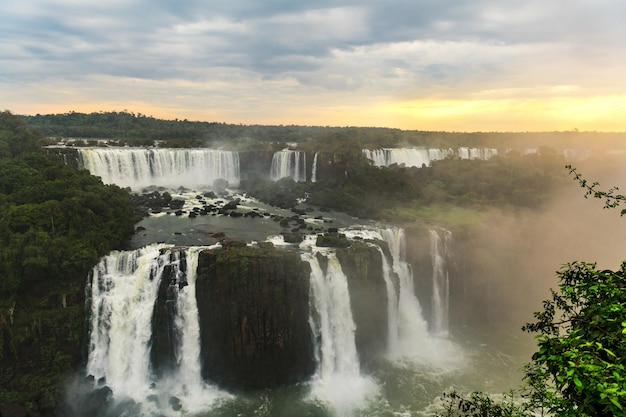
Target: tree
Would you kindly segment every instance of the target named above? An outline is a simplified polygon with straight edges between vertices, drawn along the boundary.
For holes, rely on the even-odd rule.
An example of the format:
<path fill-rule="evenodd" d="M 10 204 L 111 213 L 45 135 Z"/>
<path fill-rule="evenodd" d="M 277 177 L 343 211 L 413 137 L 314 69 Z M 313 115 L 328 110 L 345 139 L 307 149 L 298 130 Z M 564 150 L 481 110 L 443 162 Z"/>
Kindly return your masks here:
<path fill-rule="evenodd" d="M 596 264 L 576 262 L 564 266 L 559 275 L 559 291 L 552 291 L 552 298 L 544 302 L 544 310 L 535 314 L 536 322 L 525 325 L 524 330 L 540 333 L 537 338 L 539 348 L 526 368 L 526 380 L 528 384 L 528 397 L 532 408 L 545 409 L 560 416 L 610 416 L 626 414 L 626 318 L 624 314 L 626 307 L 626 262 L 616 271 L 596 269 Z"/>
<path fill-rule="evenodd" d="M 566 167 L 569 171 L 579 183 L 579 184 L 585 191 L 585 198 L 592 197 L 605 200 L 605 204 L 604 208 L 616 208 L 626 203 L 626 196 L 617 193 L 620 189 L 617 187 L 612 187 L 607 191 L 601 190 L 599 182 L 593 182 L 591 183 L 583 177 L 575 168 L 570 165 L 566 165 Z M 622 209 L 620 212 L 622 216 L 626 215 L 626 209 Z"/>

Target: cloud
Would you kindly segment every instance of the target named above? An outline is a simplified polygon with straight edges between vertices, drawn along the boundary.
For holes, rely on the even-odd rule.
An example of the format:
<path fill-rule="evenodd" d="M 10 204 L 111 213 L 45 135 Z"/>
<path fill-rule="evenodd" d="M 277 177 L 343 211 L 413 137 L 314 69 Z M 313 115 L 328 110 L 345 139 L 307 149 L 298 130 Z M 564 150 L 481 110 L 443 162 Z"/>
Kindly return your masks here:
<path fill-rule="evenodd" d="M 66 85 L 78 97 L 83 89 L 91 92 L 94 101 L 117 94 L 135 102 L 168 108 L 173 102 L 149 91 L 170 91 L 164 96 L 179 97 L 178 108 L 197 94 L 179 93 L 180 89 L 204 93 L 223 100 L 239 104 L 242 115 L 251 111 L 247 103 L 260 103 L 264 97 L 281 97 L 281 102 L 292 102 L 294 94 L 307 95 L 311 104 L 359 103 L 377 108 L 380 103 L 431 98 L 462 100 L 508 95 L 507 99 L 617 94 L 625 92 L 626 27 L 621 20 L 626 13 L 626 3 L 621 0 L 518 1 L 472 0 L 396 0 L 389 2 L 358 0 L 299 2 L 280 0 L 243 0 L 235 2 L 188 0 L 112 0 L 105 2 L 87 2 L 75 0 L 26 0 L 0 5 L 0 98 L 11 108 L 11 102 L 26 102 L 27 89 L 55 90 L 54 85 Z M 135 80 L 143 85 L 129 87 L 126 80 Z M 40 100 L 57 100 L 41 95 Z M 574 86 L 565 90 L 557 86 Z"/>

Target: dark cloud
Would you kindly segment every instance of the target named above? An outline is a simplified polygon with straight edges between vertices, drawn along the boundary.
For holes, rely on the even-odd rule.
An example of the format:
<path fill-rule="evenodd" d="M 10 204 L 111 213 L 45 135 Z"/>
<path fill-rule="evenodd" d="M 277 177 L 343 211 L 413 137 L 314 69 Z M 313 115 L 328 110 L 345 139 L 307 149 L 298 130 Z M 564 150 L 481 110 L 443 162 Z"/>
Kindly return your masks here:
<path fill-rule="evenodd" d="M 68 66 L 88 72 L 99 72 L 113 67 L 118 74 L 125 59 L 129 64 L 129 75 L 136 74 L 143 61 L 147 77 L 156 73 L 187 73 L 178 63 L 197 66 L 233 66 L 268 73 L 314 70 L 320 64 L 312 65 L 305 57 L 327 58 L 333 49 L 348 50 L 355 47 L 379 44 L 425 40 L 506 44 L 595 40 L 618 43 L 625 30 L 615 16 L 620 14 L 602 9 L 611 7 L 625 12 L 626 6 L 617 0 L 601 0 L 593 3 L 581 0 L 548 2 L 532 0 L 523 2 L 501 2 L 473 0 L 399 0 L 391 2 L 367 1 L 322 2 L 286 1 L 261 1 L 211 2 L 192 0 L 183 2 L 170 0 L 126 2 L 119 1 L 97 4 L 93 2 L 26 0 L 22 6 L 12 7 L 2 20 L 9 27 L 0 32 L 1 39 L 11 40 L 29 56 L 39 60 L 67 61 Z M 116 65 L 101 66 L 108 56 L 116 61 Z M 154 64 L 171 67 L 168 71 L 154 71 Z M 446 64 L 431 63 L 439 68 Z"/>

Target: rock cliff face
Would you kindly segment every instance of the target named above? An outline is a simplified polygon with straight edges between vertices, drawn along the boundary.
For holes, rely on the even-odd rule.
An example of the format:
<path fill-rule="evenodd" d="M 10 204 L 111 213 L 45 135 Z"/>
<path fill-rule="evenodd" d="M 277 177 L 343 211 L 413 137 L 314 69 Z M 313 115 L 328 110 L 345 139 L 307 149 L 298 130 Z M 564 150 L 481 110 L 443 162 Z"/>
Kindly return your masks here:
<path fill-rule="evenodd" d="M 217 250 L 207 250 L 200 253 L 196 288 L 201 334 L 202 375 L 205 379 L 214 381 L 224 388 L 236 390 L 263 389 L 305 381 L 313 374 L 315 367 L 311 331 L 308 323 L 310 268 L 296 253 L 265 248 L 237 247 L 232 246 Z"/>
<path fill-rule="evenodd" d="M 309 379 L 315 371 L 314 346 L 309 321 L 310 266 L 302 261 L 298 253 L 274 249 L 231 246 L 221 249 L 200 252 L 196 288 L 201 335 L 202 376 L 227 389 L 238 390 L 264 389 L 303 382 Z M 381 275 L 382 259 L 378 250 L 363 243 L 353 243 L 350 247 L 337 250 L 337 256 L 348 279 L 353 316 L 357 328 L 355 338 L 360 357 L 365 364 L 385 350 L 387 339 L 387 304 L 385 283 Z M 167 348 L 163 359 L 168 359 Z M 164 304 L 161 311 L 166 315 Z"/>
<path fill-rule="evenodd" d="M 176 349 L 177 343 L 174 323 L 178 306 L 178 295 L 179 289 L 187 283 L 179 277 L 177 273 L 179 269 L 171 265 L 167 265 L 164 270 L 159 287 L 157 299 L 155 305 L 152 323 L 153 329 L 153 336 L 151 354 L 151 361 L 153 369 L 157 375 L 161 375 L 165 372 L 173 370 L 176 365 Z M 180 263 L 184 263 L 184 258 L 182 258 Z"/>
<path fill-rule="evenodd" d="M 355 341 L 362 365 L 365 365 L 386 349 L 388 329 L 387 296 L 386 286 L 382 274 L 382 259 L 379 251 L 374 247 L 358 242 L 352 242 L 351 247 L 337 250 L 337 257 L 348 280 L 351 308 L 356 326 Z"/>

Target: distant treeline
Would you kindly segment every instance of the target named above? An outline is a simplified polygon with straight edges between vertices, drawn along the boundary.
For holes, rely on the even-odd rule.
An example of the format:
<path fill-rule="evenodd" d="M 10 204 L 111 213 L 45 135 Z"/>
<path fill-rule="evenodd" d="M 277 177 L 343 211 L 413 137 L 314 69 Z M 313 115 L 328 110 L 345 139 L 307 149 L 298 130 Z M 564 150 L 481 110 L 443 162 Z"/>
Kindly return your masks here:
<path fill-rule="evenodd" d="M 370 127 L 345 127 L 278 125 L 274 126 L 233 124 L 182 120 L 164 120 L 138 113 L 123 111 L 83 113 L 73 112 L 61 114 L 22 116 L 28 125 L 50 138 L 82 138 L 87 145 L 90 139 L 108 139 L 116 141 L 121 145 L 138 146 L 152 145 L 156 141 L 166 141 L 169 147 L 212 146 L 216 145 L 237 148 L 257 148 L 272 143 L 308 143 L 312 146 L 326 147 L 330 143 L 348 138 L 366 148 L 417 146 L 440 148 L 459 147 L 489 147 L 501 149 L 519 149 L 549 145 L 559 150 L 571 147 L 584 148 L 592 145 L 613 148 L 622 148 L 626 146 L 626 133 L 608 133 L 571 131 L 534 133 L 498 132 L 441 132 Z"/>

